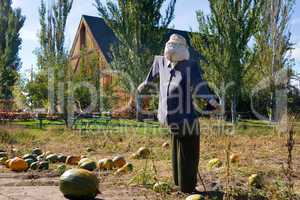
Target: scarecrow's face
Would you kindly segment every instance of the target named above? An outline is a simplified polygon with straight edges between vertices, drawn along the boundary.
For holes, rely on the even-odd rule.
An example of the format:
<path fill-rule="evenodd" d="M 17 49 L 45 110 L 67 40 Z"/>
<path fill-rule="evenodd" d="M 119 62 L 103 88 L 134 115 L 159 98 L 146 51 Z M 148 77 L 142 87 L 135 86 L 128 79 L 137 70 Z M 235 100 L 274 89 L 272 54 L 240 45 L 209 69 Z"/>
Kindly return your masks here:
<path fill-rule="evenodd" d="M 186 46 L 182 44 L 178 43 L 168 42 L 166 45 L 167 47 L 172 49 L 177 48 L 186 48 Z"/>

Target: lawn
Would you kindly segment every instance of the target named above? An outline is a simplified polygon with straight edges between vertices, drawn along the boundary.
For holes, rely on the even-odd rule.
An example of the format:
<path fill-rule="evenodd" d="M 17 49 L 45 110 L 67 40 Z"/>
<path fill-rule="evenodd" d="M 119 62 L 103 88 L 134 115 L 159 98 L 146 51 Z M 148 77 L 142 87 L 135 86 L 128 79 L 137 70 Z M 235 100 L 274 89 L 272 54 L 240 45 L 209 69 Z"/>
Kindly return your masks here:
<path fill-rule="evenodd" d="M 172 183 L 171 171 L 170 148 L 161 147 L 163 143 L 170 142 L 167 128 L 161 128 L 157 122 L 137 122 L 133 120 L 100 120 L 96 121 L 89 119 L 79 122 L 75 130 L 66 130 L 62 122 L 56 121 L 44 121 L 42 130 L 38 128 L 38 121 L 15 122 L 1 125 L 0 130 L 0 148 L 17 155 L 22 155 L 31 151 L 32 147 L 39 147 L 44 151 L 50 151 L 56 153 L 62 153 L 66 155 L 85 155 L 96 160 L 117 155 L 123 155 L 127 161 L 132 163 L 134 167 L 133 172 L 122 176 L 118 176 L 108 172 L 96 172 L 100 180 L 100 189 L 102 193 L 98 198 L 109 199 L 185 199 L 186 195 L 178 192 Z M 287 159 L 286 135 L 274 133 L 274 128 L 267 123 L 250 120 L 246 120 L 239 123 L 231 137 L 231 154 L 240 154 L 240 161 L 230 166 L 230 176 L 226 175 L 226 161 L 227 137 L 219 131 L 219 124 L 225 124 L 215 120 L 204 119 L 200 121 L 202 130 L 201 137 L 201 155 L 199 170 L 208 191 L 224 191 L 227 178 L 230 178 L 230 185 L 239 196 L 248 195 L 250 199 L 259 199 L 257 195 L 266 196 L 270 199 L 285 199 L 286 184 L 283 167 Z M 56 168 L 55 164 L 50 166 L 51 171 L 39 172 L 13 173 L 4 167 L 0 167 L 0 196 L 13 198 L 32 199 L 36 195 L 45 195 L 42 199 L 63 199 L 58 188 L 58 176 L 51 172 Z M 300 194 L 300 147 L 299 131 L 297 132 L 295 147 L 293 152 L 294 160 L 294 174 L 293 178 L 295 192 Z M 246 182 L 251 174 L 262 174 L 264 181 L 263 189 L 257 190 L 249 189 Z M 151 159 L 132 159 L 130 155 L 142 146 L 148 147 L 151 151 Z M 152 185 L 158 181 L 166 181 L 173 190 L 157 193 L 152 190 Z M 222 167 L 211 170 L 207 169 L 208 160 L 218 157 L 223 163 Z M 230 124 L 226 123 L 225 130 L 233 129 Z M 203 186 L 199 183 L 199 189 L 203 191 Z M 46 192 L 50 191 L 51 195 Z"/>

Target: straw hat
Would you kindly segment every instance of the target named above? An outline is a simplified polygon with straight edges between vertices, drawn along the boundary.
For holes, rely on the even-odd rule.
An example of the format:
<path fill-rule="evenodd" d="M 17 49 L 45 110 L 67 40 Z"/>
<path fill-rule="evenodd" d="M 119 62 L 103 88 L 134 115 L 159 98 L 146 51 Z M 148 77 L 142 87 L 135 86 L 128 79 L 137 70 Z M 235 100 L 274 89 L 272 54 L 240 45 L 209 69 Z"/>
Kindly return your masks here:
<path fill-rule="evenodd" d="M 175 43 L 183 45 L 186 47 L 187 47 L 187 43 L 185 38 L 182 36 L 178 34 L 172 34 L 170 37 L 169 42 L 168 40 L 167 44 L 170 43 Z"/>

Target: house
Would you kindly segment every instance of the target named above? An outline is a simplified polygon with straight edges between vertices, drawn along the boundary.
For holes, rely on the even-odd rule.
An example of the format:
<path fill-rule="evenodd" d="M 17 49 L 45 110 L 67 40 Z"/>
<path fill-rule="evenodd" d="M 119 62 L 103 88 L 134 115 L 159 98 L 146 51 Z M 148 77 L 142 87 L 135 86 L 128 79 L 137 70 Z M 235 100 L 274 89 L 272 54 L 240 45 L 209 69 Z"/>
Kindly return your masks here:
<path fill-rule="evenodd" d="M 114 75 L 107 73 L 101 73 L 109 69 L 110 64 L 113 59 L 111 49 L 112 45 L 117 45 L 118 40 L 112 29 L 108 26 L 102 18 L 84 15 L 83 15 L 80 22 L 72 47 L 70 51 L 70 61 L 73 73 L 75 74 L 78 73 L 82 61 L 86 55 L 96 54 L 98 58 L 100 71 L 101 77 L 99 78 L 101 87 L 108 88 L 114 81 Z M 113 104 L 114 109 L 125 104 L 130 101 L 130 95 L 118 88 L 116 93 L 118 97 L 118 102 Z M 166 36 L 166 42 L 171 34 L 176 33 L 181 35 L 186 38 L 190 45 L 189 32 L 172 29 L 168 29 Z M 201 57 L 198 52 L 191 48 L 190 51 L 192 58 L 197 60 Z M 83 57 L 82 50 L 84 49 L 84 55 Z"/>

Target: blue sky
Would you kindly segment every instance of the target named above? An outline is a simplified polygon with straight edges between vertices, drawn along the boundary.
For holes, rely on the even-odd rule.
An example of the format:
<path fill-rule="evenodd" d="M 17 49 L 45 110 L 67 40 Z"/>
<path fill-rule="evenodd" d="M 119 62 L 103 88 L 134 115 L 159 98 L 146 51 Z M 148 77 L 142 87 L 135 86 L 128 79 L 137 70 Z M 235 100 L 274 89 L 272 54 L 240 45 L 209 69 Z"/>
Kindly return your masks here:
<path fill-rule="evenodd" d="M 21 73 L 25 76 L 29 73 L 31 66 L 36 67 L 36 57 L 33 52 L 38 46 L 38 39 L 37 34 L 39 30 L 39 22 L 38 9 L 40 4 L 40 0 L 13 0 L 13 6 L 21 8 L 23 13 L 26 17 L 26 22 L 21 32 L 21 36 L 23 40 L 20 56 L 23 63 Z M 191 30 L 189 29 L 197 30 L 198 25 L 197 24 L 195 12 L 201 8 L 205 13 L 209 13 L 209 7 L 208 0 L 177 0 L 177 3 L 175 13 L 175 18 L 171 26 L 177 29 L 186 30 Z M 73 7 L 67 22 L 66 35 L 66 47 L 70 48 L 76 32 L 82 14 L 88 15 L 97 16 L 97 12 L 93 5 L 94 0 L 74 0 Z M 300 72 L 300 6 L 300 0 L 296 0 L 296 7 L 291 22 L 290 29 L 292 33 L 292 41 L 296 44 L 295 49 L 292 54 L 296 61 L 296 70 Z M 53 0 L 46 0 L 50 3 Z"/>

